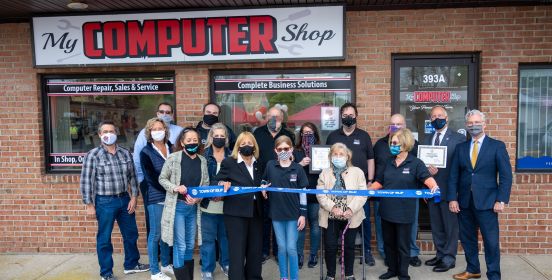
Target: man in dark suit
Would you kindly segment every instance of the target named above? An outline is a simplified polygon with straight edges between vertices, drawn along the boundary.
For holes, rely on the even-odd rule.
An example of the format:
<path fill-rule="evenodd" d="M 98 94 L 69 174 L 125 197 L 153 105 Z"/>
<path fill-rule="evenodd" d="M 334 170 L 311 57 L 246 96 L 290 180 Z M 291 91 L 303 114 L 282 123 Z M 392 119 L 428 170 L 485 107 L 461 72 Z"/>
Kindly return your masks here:
<path fill-rule="evenodd" d="M 433 272 L 445 272 L 455 267 L 458 243 L 458 223 L 457 214 L 450 212 L 448 204 L 445 199 L 447 194 L 451 160 L 457 145 L 465 141 L 465 136 L 448 128 L 448 114 L 444 107 L 438 105 L 432 108 L 430 114 L 432 126 L 435 128 L 435 132 L 430 137 L 426 137 L 423 144 L 437 146 L 447 146 L 447 151 L 446 168 L 437 168 L 431 165 L 428 168 L 431 174 L 438 184 L 443 198 L 442 202 L 429 201 L 428 206 L 431 222 L 431 226 L 433 239 L 436 250 L 436 256 L 424 263 L 429 266 L 434 266 Z"/>
<path fill-rule="evenodd" d="M 471 110 L 466 115 L 466 129 L 473 139 L 458 145 L 454 154 L 451 166 L 447 196 L 450 211 L 458 214 L 460 239 L 465 252 L 467 266 L 466 271 L 453 276 L 454 279 L 462 280 L 481 277 L 480 266 L 478 258 L 478 240 L 477 227 L 482 233 L 487 269 L 487 277 L 491 280 L 501 279 L 498 214 L 504 210 L 505 204 L 509 202 L 512 180 L 512 173 L 509 156 L 505 145 L 502 141 L 496 140 L 485 135 L 485 115 L 477 110 Z"/>

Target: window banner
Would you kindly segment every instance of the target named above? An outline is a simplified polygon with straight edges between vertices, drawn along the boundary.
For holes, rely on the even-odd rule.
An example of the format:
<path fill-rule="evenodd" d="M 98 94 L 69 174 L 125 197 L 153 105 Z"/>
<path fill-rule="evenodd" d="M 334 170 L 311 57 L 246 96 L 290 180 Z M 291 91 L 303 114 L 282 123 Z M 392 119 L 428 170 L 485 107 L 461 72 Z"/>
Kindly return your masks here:
<path fill-rule="evenodd" d="M 33 17 L 33 42 L 35 66 L 40 67 L 83 65 L 131 64 L 146 64 L 205 63 L 231 61 L 236 62 L 243 62 L 273 60 L 344 59 L 345 44 L 344 5 L 332 5 L 333 6 L 247 9 L 211 10 L 152 13 Z"/>
<path fill-rule="evenodd" d="M 157 80 L 115 81 L 98 81 L 58 80 L 56 81 L 48 81 L 46 85 L 47 87 L 48 96 L 70 96 L 93 95 L 141 95 L 164 94 L 174 94 L 174 80 Z"/>

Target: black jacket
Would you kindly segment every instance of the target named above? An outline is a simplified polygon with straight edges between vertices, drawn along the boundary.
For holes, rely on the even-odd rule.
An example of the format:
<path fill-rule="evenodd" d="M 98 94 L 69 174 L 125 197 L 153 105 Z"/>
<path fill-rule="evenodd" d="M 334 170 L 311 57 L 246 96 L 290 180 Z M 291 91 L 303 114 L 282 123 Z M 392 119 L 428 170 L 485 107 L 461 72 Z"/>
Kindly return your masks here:
<path fill-rule="evenodd" d="M 237 160 L 232 157 L 227 157 L 222 162 L 220 170 L 216 177 L 216 181 L 230 181 L 232 186 L 241 186 L 245 187 L 260 186 L 262 175 L 262 169 L 258 160 L 254 164 L 254 178 L 251 177 L 244 162 L 237 163 Z M 233 216 L 250 218 L 254 216 L 255 210 L 258 215 L 262 216 L 263 202 L 263 195 L 259 192 L 251 193 L 237 195 L 227 196 L 224 199 L 223 214 Z M 256 201 L 254 200 L 254 196 L 256 197 Z M 253 209 L 256 205 L 257 209 Z"/>

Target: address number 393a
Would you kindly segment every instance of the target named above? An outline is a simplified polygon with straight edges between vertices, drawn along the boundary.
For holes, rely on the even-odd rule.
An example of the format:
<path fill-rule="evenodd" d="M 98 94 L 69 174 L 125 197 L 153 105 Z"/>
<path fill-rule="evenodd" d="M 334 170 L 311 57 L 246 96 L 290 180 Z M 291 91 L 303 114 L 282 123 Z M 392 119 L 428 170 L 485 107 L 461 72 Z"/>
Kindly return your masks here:
<path fill-rule="evenodd" d="M 446 83 L 444 75 L 441 75 L 435 74 L 433 75 L 423 75 L 423 83 L 437 83 L 441 82 Z"/>

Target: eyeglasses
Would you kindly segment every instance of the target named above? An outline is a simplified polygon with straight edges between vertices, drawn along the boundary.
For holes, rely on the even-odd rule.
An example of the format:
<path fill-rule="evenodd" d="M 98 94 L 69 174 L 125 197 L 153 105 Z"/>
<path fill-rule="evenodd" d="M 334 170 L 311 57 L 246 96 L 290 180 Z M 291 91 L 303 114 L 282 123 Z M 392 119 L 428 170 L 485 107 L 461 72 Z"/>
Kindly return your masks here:
<path fill-rule="evenodd" d="M 398 142 L 393 141 L 392 140 L 391 145 L 396 145 L 394 146 L 399 145 L 401 144 Z"/>
<path fill-rule="evenodd" d="M 163 114 L 172 114 L 172 111 L 158 110 L 158 113 Z"/>
<path fill-rule="evenodd" d="M 282 151 L 286 152 L 290 151 L 290 148 L 288 147 L 284 148 L 277 148 L 276 151 L 278 152 L 282 152 Z"/>

